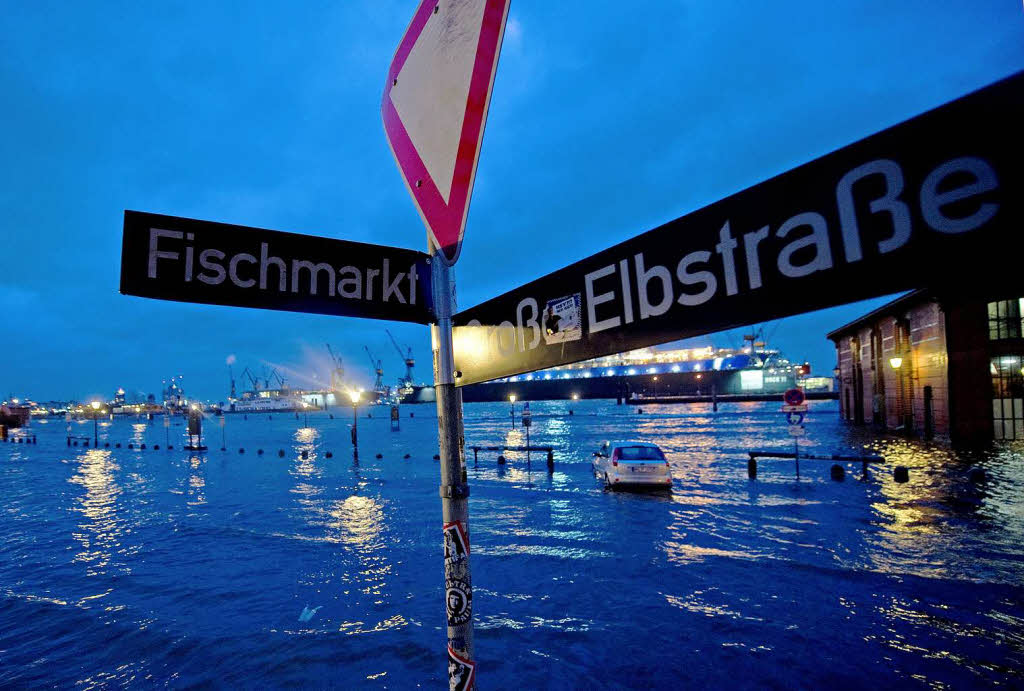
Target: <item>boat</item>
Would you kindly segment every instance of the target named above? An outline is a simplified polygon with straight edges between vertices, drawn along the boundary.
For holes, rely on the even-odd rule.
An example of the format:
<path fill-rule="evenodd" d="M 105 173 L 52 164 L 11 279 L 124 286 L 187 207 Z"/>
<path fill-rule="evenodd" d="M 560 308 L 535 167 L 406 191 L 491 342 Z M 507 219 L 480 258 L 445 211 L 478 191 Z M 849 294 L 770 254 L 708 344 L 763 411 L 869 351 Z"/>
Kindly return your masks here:
<path fill-rule="evenodd" d="M 614 398 L 622 401 L 655 400 L 660 397 L 761 396 L 776 395 L 797 385 L 798 378 L 809 373 L 809 364 L 792 363 L 777 350 L 767 348 L 764 342 L 753 335 L 744 337 L 744 346 L 739 349 L 707 347 L 674 349 L 644 348 L 567 365 L 503 378 L 462 388 L 464 402 L 507 401 L 512 394 L 519 400 L 566 400 L 600 398 Z"/>

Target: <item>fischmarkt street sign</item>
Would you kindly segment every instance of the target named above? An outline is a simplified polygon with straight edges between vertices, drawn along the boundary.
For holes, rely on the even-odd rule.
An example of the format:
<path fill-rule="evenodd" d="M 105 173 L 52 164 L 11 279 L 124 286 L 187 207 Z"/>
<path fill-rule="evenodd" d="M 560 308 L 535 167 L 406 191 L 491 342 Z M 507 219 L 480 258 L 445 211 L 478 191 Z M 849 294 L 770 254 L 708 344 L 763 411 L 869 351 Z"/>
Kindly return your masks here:
<path fill-rule="evenodd" d="M 431 273 L 426 253 L 404 249 L 206 221 L 125 210 L 123 237 L 120 293 L 167 300 L 402 321 L 425 324 L 432 321 Z"/>
<path fill-rule="evenodd" d="M 916 288 L 940 286 L 965 290 L 1018 279 L 1024 244 L 1024 72 L 890 128 L 638 236 L 456 315 L 454 332 L 457 384 L 466 385 Z"/>

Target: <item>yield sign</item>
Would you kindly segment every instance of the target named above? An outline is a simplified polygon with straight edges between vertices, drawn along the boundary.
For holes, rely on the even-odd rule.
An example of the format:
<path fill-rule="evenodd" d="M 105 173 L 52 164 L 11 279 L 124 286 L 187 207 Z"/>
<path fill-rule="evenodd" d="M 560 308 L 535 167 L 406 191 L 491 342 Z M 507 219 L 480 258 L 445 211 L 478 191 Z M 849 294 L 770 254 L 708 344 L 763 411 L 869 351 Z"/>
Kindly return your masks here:
<path fill-rule="evenodd" d="M 432 241 L 450 265 L 458 260 L 491 92 L 510 0 L 422 0 L 392 60 L 382 101 L 382 115 L 387 138 L 403 178 L 426 225 Z"/>

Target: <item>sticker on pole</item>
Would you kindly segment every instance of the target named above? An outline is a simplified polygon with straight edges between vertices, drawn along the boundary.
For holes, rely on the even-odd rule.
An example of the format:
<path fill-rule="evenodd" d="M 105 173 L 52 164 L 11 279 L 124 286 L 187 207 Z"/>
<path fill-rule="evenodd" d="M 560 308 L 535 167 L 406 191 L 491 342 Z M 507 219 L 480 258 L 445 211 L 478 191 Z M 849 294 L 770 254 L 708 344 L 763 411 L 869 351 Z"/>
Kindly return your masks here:
<path fill-rule="evenodd" d="M 470 551 L 469 539 L 461 522 L 457 522 L 445 523 L 443 527 L 444 541 L 444 558 L 445 562 L 460 562 L 468 558 Z"/>
<path fill-rule="evenodd" d="M 559 343 L 579 340 L 582 336 L 580 313 L 581 303 L 581 296 L 579 292 L 566 297 L 548 301 L 546 307 L 544 315 L 544 339 L 547 344 Z"/>
<path fill-rule="evenodd" d="M 475 674 L 475 668 L 476 664 L 472 661 L 459 655 L 449 645 L 448 650 L 448 666 L 449 688 L 454 691 L 467 691 L 474 688 Z"/>
<path fill-rule="evenodd" d="M 789 435 L 793 437 L 801 437 L 805 436 L 806 432 L 806 428 L 801 425 L 792 425 L 788 427 Z"/>
<path fill-rule="evenodd" d="M 459 255 L 510 0 L 462 0 L 456 3 L 422 0 L 394 55 L 388 74 L 381 108 L 386 137 L 404 181 L 426 225 L 432 242 L 451 266 Z"/>
<path fill-rule="evenodd" d="M 802 390 L 798 388 L 792 388 L 785 391 L 783 395 L 783 399 L 786 405 L 791 406 L 799 406 L 804 404 L 805 400 L 805 396 Z"/>

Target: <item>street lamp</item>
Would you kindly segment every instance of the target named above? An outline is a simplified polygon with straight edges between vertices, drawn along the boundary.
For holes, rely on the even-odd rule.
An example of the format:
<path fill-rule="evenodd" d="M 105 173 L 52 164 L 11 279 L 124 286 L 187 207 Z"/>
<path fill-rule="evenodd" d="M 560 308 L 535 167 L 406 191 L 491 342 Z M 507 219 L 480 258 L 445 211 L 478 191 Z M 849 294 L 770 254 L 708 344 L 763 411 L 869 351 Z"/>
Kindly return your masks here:
<path fill-rule="evenodd" d="M 353 409 L 353 424 L 351 436 L 353 446 L 357 445 L 357 408 L 360 397 L 360 392 L 357 390 L 350 390 L 348 394 L 352 403 Z"/>
<path fill-rule="evenodd" d="M 898 370 L 901 368 L 903 362 L 903 358 L 899 356 L 894 356 L 889 359 L 889 364 L 893 369 Z"/>
<path fill-rule="evenodd" d="M 94 447 L 98 447 L 98 412 L 102 404 L 98 401 L 92 401 L 90 404 L 93 410 L 94 430 Z"/>
<path fill-rule="evenodd" d="M 511 418 L 511 425 L 514 430 L 515 427 L 515 421 L 514 404 L 516 400 L 516 394 L 510 394 L 509 399 L 511 406 L 511 410 L 510 414 Z"/>
<path fill-rule="evenodd" d="M 303 400 L 302 405 L 304 413 L 304 428 L 308 428 L 308 408 L 309 404 Z"/>
<path fill-rule="evenodd" d="M 657 398 L 658 393 L 657 388 L 658 376 L 654 376 L 653 378 L 654 386 L 654 398 Z"/>

